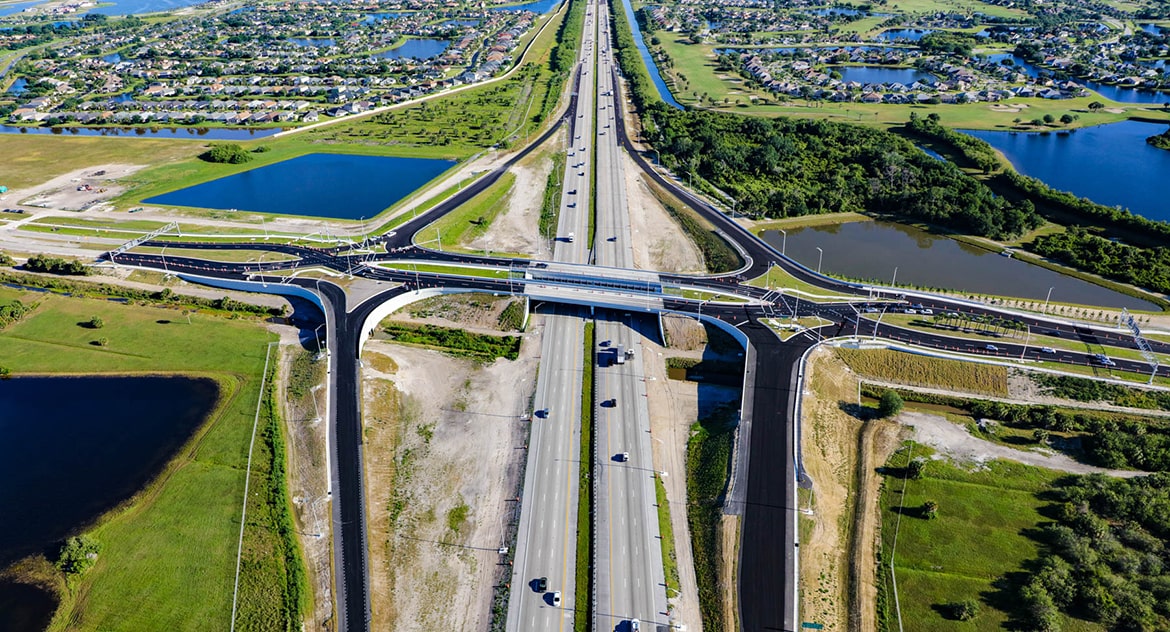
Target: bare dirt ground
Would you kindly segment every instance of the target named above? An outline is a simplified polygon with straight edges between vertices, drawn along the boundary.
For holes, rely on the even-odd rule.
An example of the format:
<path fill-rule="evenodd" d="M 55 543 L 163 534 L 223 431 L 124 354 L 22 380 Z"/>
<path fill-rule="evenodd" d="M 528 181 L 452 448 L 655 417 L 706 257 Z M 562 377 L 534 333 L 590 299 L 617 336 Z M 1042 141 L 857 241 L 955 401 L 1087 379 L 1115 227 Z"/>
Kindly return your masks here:
<path fill-rule="evenodd" d="M 702 255 L 693 242 L 667 212 L 661 203 L 650 190 L 641 171 L 624 151 L 622 155 L 633 244 L 635 266 L 639 268 L 682 273 L 701 273 L 706 271 Z"/>
<path fill-rule="evenodd" d="M 898 417 L 898 422 L 913 428 L 915 440 L 933 448 L 942 454 L 962 462 L 978 465 L 993 459 L 1003 459 L 1075 474 L 1101 473 L 1118 477 L 1130 477 L 1146 475 L 1142 472 L 1108 469 L 1080 463 L 1063 454 L 1048 450 L 1025 451 L 991 442 L 972 436 L 965 428 L 938 415 L 916 412 L 903 412 Z"/>
<path fill-rule="evenodd" d="M 838 401 L 848 401 L 855 390 L 850 376 L 833 364 L 825 352 L 818 350 L 811 357 L 806 373 L 806 392 L 802 406 L 803 437 L 801 446 L 805 468 L 813 483 L 813 509 L 811 534 L 801 545 L 800 569 L 802 590 L 800 611 L 804 619 L 822 623 L 826 630 L 847 630 L 848 601 L 846 593 L 848 565 L 848 539 L 844 529 L 849 523 L 850 492 L 857 464 L 856 449 L 860 422 L 839 408 Z"/>
<path fill-rule="evenodd" d="M 80 210 L 91 207 L 106 200 L 111 199 L 125 190 L 123 186 L 116 184 L 116 180 L 131 174 L 145 167 L 144 165 L 108 164 L 76 170 L 52 179 L 42 184 L 22 190 L 9 192 L 8 197 L 15 200 L 21 205 L 67 210 Z"/>
<path fill-rule="evenodd" d="M 309 353 L 296 343 L 294 329 L 292 345 L 287 342 L 286 332 L 282 331 L 282 359 L 280 367 L 280 380 L 284 385 L 283 412 L 289 459 L 288 476 L 289 494 L 293 504 L 299 538 L 313 595 L 312 603 L 306 615 L 305 630 L 328 630 L 332 612 L 331 579 L 331 510 L 328 497 L 328 472 L 326 466 L 326 424 L 322 420 L 325 410 L 324 389 L 312 390 L 303 397 L 298 398 L 288 390 L 290 370 L 297 354 Z M 324 385 L 324 367 L 322 362 L 314 366 L 315 383 Z"/>
<path fill-rule="evenodd" d="M 468 293 L 433 297 L 410 305 L 392 315 L 391 319 L 396 322 L 422 323 L 453 328 L 460 328 L 470 332 L 494 334 L 499 334 L 501 329 L 499 322 L 500 315 L 512 300 L 507 298 L 498 298 L 489 294 L 477 293 Z"/>
<path fill-rule="evenodd" d="M 680 594 L 668 594 L 672 619 L 687 626 L 687 630 L 701 630 L 697 590 L 689 529 L 686 517 L 686 446 L 693 423 L 725 402 L 739 400 L 740 389 L 704 385 L 701 397 L 698 383 L 667 379 L 665 357 L 683 355 L 675 348 L 666 349 L 647 338 L 644 343 L 643 363 L 646 380 L 655 470 L 668 474 L 663 480 L 669 505 L 680 579 Z M 672 318 L 667 325 L 682 333 L 689 330 L 685 323 L 690 323 L 702 334 L 702 328 L 689 319 Z M 687 339 L 681 334 L 671 337 L 671 342 Z M 733 544 L 738 530 L 731 530 Z M 733 591 L 735 582 L 729 582 Z"/>
<path fill-rule="evenodd" d="M 898 446 L 904 429 L 894 423 L 884 420 L 867 420 L 861 430 L 859 468 L 860 480 L 852 560 L 855 583 L 853 588 L 857 602 L 855 628 L 863 632 L 875 632 L 877 628 L 876 612 L 878 579 L 878 552 L 880 548 L 881 510 L 879 501 L 882 482 L 878 472 Z"/>
<path fill-rule="evenodd" d="M 539 222 L 544 193 L 553 164 L 552 159 L 542 152 L 534 159 L 514 166 L 510 171 L 516 178 L 512 190 L 518 194 L 509 195 L 509 207 L 498 216 L 484 234 L 470 242 L 467 246 L 472 249 L 497 251 L 527 255 L 540 259 L 551 259 L 550 243 L 539 234 Z M 546 143 L 546 147 L 559 147 L 564 141 L 562 132 Z"/>
<path fill-rule="evenodd" d="M 488 626 L 493 587 L 502 579 L 497 548 L 503 544 L 505 524 L 514 507 L 508 495 L 514 491 L 523 461 L 526 428 L 518 418 L 526 410 L 534 386 L 540 345 L 538 336 L 528 336 L 515 363 L 501 360 L 485 365 L 427 350 L 370 340 L 364 353 L 363 395 L 367 441 L 366 454 L 373 630 L 476 630 Z"/>

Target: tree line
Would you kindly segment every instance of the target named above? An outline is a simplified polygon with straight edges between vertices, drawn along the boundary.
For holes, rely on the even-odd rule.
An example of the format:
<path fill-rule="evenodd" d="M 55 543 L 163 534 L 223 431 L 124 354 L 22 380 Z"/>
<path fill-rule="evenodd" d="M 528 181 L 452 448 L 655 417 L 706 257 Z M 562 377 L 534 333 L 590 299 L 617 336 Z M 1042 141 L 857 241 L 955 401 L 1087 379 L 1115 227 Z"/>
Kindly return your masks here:
<path fill-rule="evenodd" d="M 1040 236 L 1025 246 L 1028 250 L 1078 269 L 1157 292 L 1170 294 L 1170 248 L 1164 246 L 1142 248 L 1103 238 L 1093 234 L 1081 227 L 1075 226 L 1064 232 Z"/>

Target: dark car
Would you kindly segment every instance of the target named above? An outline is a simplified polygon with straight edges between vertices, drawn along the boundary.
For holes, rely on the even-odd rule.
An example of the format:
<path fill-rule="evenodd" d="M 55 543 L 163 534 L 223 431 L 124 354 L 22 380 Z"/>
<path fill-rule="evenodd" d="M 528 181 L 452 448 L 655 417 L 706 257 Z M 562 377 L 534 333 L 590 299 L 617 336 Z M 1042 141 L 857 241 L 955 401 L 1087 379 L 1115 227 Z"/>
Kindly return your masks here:
<path fill-rule="evenodd" d="M 548 585 L 548 581 L 547 577 L 541 577 L 536 580 L 536 588 L 537 592 L 546 592 Z"/>

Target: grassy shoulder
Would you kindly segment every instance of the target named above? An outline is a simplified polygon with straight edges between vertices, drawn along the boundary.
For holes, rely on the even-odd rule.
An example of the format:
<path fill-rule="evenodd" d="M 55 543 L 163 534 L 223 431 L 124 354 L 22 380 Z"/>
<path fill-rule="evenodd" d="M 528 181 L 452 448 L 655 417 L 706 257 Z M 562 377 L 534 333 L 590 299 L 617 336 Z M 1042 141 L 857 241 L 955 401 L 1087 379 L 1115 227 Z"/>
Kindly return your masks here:
<path fill-rule="evenodd" d="M 1007 367 L 981 364 L 923 356 L 885 349 L 860 349 L 836 348 L 835 352 L 849 367 L 853 372 L 864 378 L 930 388 L 935 388 L 1003 397 L 1008 397 Z"/>
<path fill-rule="evenodd" d="M 687 492 L 688 499 L 687 518 L 690 529 L 702 627 L 709 632 L 718 632 L 724 629 L 725 622 L 722 586 L 733 579 L 720 576 L 722 545 L 720 530 L 723 496 L 729 477 L 736 419 L 734 409 L 726 406 L 717 410 L 694 425 L 687 447 L 686 460 Z"/>
<path fill-rule="evenodd" d="M 420 230 L 420 238 L 425 242 L 433 232 L 437 237 L 439 250 L 461 252 L 472 252 L 468 244 L 484 234 L 499 215 L 507 209 L 511 198 L 515 193 L 513 189 L 516 178 L 513 173 L 505 173 L 499 180 L 458 208 L 435 222 Z"/>
<path fill-rule="evenodd" d="M 247 448 L 258 400 L 267 344 L 274 337 L 255 321 L 235 320 L 199 313 L 188 324 L 177 308 L 124 305 L 101 299 L 5 289 L 2 296 L 37 305 L 34 312 L 0 333 L 0 355 L 16 374 L 118 374 L 155 373 L 211 376 L 221 384 L 223 396 L 215 412 L 154 482 L 117 510 L 110 512 L 87 532 L 102 544 L 102 552 L 94 567 L 62 595 L 62 604 L 50 629 L 103 630 L 173 629 L 190 630 L 229 626 Z M 264 555 L 243 570 L 242 582 L 259 588 L 247 608 L 273 613 L 285 613 L 284 561 Z M 258 522 L 262 528 L 245 530 L 246 546 L 269 551 L 281 551 L 279 533 Z M 81 325 L 98 316 L 104 324 L 100 332 Z M 93 344 L 98 332 L 107 344 Z M 144 605 L 127 609 L 126 604 Z"/>
<path fill-rule="evenodd" d="M 501 336 L 471 333 L 464 330 L 428 325 L 412 325 L 390 322 L 383 322 L 381 332 L 394 342 L 441 349 L 454 354 L 482 361 L 491 361 L 501 357 L 512 361 L 517 358 L 522 340 L 521 336 Z"/>
<path fill-rule="evenodd" d="M 76 170 L 110 164 L 139 165 L 157 165 L 193 158 L 204 150 L 204 143 L 181 140 L 164 140 L 109 137 L 65 137 L 37 134 L 0 134 L 0 151 L 4 156 L 4 184 L 14 191 L 41 184 L 53 178 Z"/>

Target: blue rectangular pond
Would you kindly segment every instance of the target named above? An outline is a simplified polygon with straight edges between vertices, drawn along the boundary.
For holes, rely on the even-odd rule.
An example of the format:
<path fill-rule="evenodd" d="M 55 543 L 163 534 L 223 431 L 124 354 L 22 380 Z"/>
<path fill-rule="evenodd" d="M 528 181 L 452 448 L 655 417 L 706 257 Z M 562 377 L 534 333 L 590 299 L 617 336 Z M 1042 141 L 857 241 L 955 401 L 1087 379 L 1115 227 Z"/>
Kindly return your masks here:
<path fill-rule="evenodd" d="M 455 165 L 455 161 L 447 160 L 318 153 L 302 156 L 146 199 L 144 203 L 305 216 L 338 219 L 372 218 Z"/>

